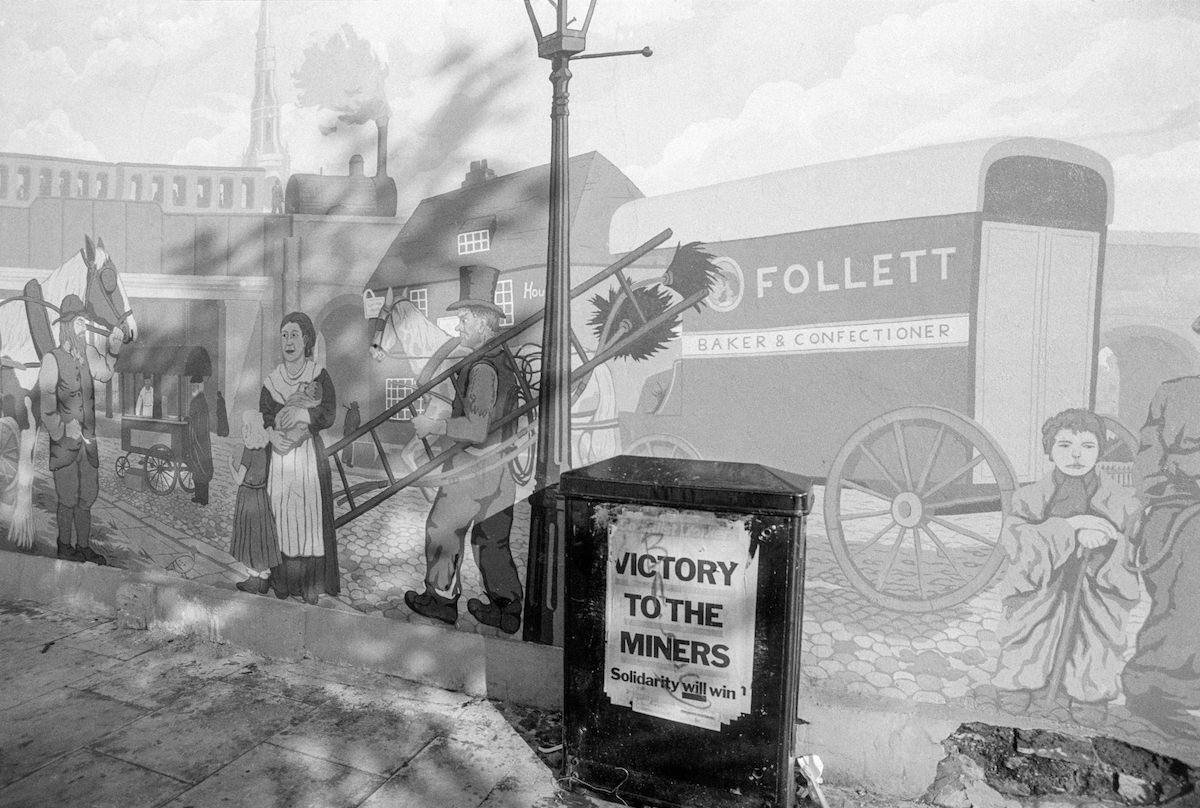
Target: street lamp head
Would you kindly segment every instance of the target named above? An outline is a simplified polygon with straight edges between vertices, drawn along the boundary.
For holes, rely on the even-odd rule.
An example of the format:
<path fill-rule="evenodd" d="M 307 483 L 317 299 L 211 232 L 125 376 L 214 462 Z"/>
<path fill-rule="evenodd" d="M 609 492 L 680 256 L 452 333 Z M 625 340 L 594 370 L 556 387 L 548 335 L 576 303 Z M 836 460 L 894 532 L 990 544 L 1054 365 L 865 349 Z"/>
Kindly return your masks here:
<path fill-rule="evenodd" d="M 569 0 L 524 0 L 538 46 L 539 57 L 550 59 L 572 56 L 583 51 L 586 46 L 586 36 L 597 0 L 587 0 L 587 11 L 580 26 L 578 16 L 568 14 Z"/>

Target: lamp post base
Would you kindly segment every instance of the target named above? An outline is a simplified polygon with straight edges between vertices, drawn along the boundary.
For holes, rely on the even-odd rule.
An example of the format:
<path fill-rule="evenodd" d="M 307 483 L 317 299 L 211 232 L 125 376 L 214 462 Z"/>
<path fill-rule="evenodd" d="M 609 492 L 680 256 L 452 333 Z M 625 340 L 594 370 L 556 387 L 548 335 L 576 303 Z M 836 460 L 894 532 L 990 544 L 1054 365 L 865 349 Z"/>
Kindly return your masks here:
<path fill-rule="evenodd" d="M 564 629 L 562 604 L 564 565 L 565 511 L 557 484 L 535 491 L 530 497 L 530 533 L 525 592 L 525 600 L 522 636 L 524 640 L 549 645 L 561 645 Z"/>

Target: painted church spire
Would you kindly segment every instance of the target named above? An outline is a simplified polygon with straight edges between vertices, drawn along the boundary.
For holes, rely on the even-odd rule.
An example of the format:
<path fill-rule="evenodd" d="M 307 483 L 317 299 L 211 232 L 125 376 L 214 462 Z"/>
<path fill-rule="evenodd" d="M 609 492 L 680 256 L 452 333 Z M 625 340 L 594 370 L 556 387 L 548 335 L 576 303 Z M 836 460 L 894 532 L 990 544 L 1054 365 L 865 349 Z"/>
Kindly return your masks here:
<path fill-rule="evenodd" d="M 268 198 L 263 205 L 275 212 L 282 212 L 282 191 L 290 172 L 289 156 L 282 142 L 280 109 L 275 87 L 275 49 L 270 43 L 270 20 L 267 0 L 261 0 L 259 22 L 256 38 L 257 44 L 255 67 L 255 89 L 251 111 L 250 140 L 244 156 L 243 166 L 265 168 L 268 175 Z"/>

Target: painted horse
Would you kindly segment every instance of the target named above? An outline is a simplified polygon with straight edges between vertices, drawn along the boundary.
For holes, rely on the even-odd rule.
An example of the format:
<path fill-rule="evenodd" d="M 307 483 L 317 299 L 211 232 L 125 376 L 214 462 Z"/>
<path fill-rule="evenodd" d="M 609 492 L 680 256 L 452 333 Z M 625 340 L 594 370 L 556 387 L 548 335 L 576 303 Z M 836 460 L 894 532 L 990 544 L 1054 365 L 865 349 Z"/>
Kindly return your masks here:
<path fill-rule="evenodd" d="M 457 337 L 452 337 L 432 322 L 409 300 L 400 300 L 384 306 L 380 314 L 370 352 L 372 358 L 380 362 L 386 357 L 407 359 L 418 377 L 417 385 L 422 385 L 436 373 L 446 369 L 469 352 L 460 345 Z M 425 415 L 436 420 L 450 418 L 455 392 L 451 379 L 445 379 L 423 397 Z M 411 471 L 430 458 L 421 439 L 413 438 L 401 451 L 401 457 Z"/>
<path fill-rule="evenodd" d="M 386 356 L 408 359 L 418 377 L 419 386 L 470 352 L 459 345 L 458 337 L 450 337 L 407 299 L 385 304 L 376 323 L 371 356 L 379 362 Z M 574 441 L 575 463 L 582 466 L 617 454 L 616 397 L 611 371 L 602 363 L 591 372 L 583 386 L 573 393 L 572 418 L 576 434 Z M 436 419 L 449 418 L 455 392 L 452 382 L 448 379 L 436 385 L 426 398 L 425 415 Z M 401 456 L 412 469 L 430 458 L 419 439 L 414 438 L 402 449 Z"/>
<path fill-rule="evenodd" d="M 106 335 L 119 327 L 127 344 L 137 338 L 137 323 L 117 268 L 100 238 L 95 242 L 85 236 L 84 247 L 42 281 L 31 280 L 26 284 L 23 295 L 0 304 L 0 358 L 3 362 L 0 390 L 13 401 L 15 411 L 11 414 L 19 428 L 19 451 L 16 475 L 2 495 L 6 510 L 11 506 L 10 540 L 20 548 L 31 548 L 35 538 L 32 502 L 34 472 L 33 461 L 41 415 L 36 403 L 41 356 L 58 346 L 57 331 L 50 326 L 52 314 L 57 314 L 65 297 L 73 293 L 83 301 L 89 332 Z M 24 300 L 24 307 L 15 304 L 17 300 Z"/>

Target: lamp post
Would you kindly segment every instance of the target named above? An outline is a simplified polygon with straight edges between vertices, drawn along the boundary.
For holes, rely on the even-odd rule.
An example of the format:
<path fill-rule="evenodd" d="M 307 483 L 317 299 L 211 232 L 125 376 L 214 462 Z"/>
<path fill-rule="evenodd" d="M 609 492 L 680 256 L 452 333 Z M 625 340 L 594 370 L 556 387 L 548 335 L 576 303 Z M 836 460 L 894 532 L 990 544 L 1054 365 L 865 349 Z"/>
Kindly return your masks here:
<path fill-rule="evenodd" d="M 569 0 L 536 0 L 524 0 L 541 58 L 551 61 L 552 112 L 547 268 L 536 447 L 535 490 L 531 497 L 530 552 L 527 572 L 523 638 L 549 644 L 553 639 L 564 521 L 557 490 L 560 474 L 571 467 L 570 372 L 571 368 L 568 101 L 569 66 L 571 59 L 638 53 L 649 57 L 650 48 L 620 53 L 577 56 L 585 50 L 587 33 L 597 0 L 589 0 L 581 26 L 568 12 Z"/>
<path fill-rule="evenodd" d="M 596 0 L 588 0 L 587 12 L 581 28 L 570 27 L 576 20 L 568 15 L 568 0 L 562 0 L 535 8 L 532 0 L 524 0 L 538 46 L 538 56 L 551 61 L 550 79 L 553 90 L 551 114 L 551 146 L 547 264 L 535 475 L 537 492 L 558 484 L 560 473 L 571 466 L 570 449 L 570 258 L 568 108 L 568 85 L 572 74 L 569 68 L 570 58 L 585 50 L 587 34 Z M 554 24 L 546 34 L 542 28 L 542 21 Z M 547 6 L 554 16 L 551 20 L 546 13 Z"/>

